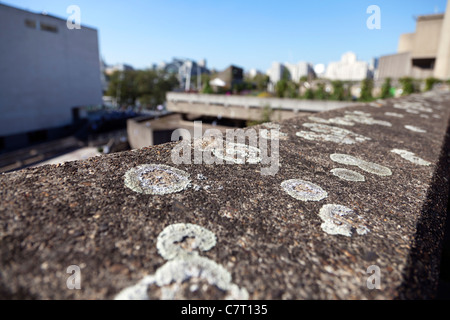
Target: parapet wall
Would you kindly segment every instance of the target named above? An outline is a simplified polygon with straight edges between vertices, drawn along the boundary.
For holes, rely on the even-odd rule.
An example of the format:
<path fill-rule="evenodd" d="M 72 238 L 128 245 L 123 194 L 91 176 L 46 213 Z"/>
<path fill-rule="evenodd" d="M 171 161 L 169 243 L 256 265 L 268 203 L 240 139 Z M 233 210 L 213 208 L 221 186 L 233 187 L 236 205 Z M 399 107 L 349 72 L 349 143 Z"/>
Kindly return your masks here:
<path fill-rule="evenodd" d="M 0 298 L 7 299 L 225 299 L 379 299 L 432 298 L 435 293 L 439 272 L 440 253 L 447 213 L 449 168 L 449 138 L 450 92 L 433 92 L 349 107 L 250 128 L 258 133 L 259 142 L 265 139 L 271 159 L 268 163 L 261 154 L 253 154 L 244 164 L 233 158 L 208 164 L 204 155 L 214 155 L 223 160 L 226 154 L 213 151 L 220 148 L 206 138 L 190 145 L 192 163 L 174 163 L 174 151 L 187 146 L 188 140 L 58 165 L 52 165 L 0 175 Z M 268 175 L 262 171 L 278 159 L 278 167 Z M 242 155 L 254 149 L 239 146 Z M 203 161 L 194 161 L 200 149 Z"/>

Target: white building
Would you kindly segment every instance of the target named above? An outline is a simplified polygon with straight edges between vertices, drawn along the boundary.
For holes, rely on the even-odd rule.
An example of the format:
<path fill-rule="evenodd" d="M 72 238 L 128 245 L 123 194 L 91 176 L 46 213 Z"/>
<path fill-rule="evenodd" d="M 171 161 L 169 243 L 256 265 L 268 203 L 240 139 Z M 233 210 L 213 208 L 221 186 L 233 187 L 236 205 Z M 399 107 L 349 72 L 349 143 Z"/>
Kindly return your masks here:
<path fill-rule="evenodd" d="M 296 64 L 293 64 L 285 63 L 285 68 L 289 71 L 291 80 L 298 83 L 302 77 L 308 77 L 314 74 L 313 68 L 311 64 L 306 62 L 300 62 Z"/>
<path fill-rule="evenodd" d="M 313 68 L 311 64 L 306 62 L 300 62 L 296 64 L 292 64 L 288 63 L 282 64 L 278 62 L 273 62 L 271 68 L 265 73 L 269 76 L 270 80 L 268 91 L 273 91 L 276 84 L 278 82 L 281 80 L 285 71 L 288 71 L 289 75 L 289 79 L 298 83 L 302 77 L 307 77 L 314 76 L 314 72 Z"/>
<path fill-rule="evenodd" d="M 8 145 L 7 140 L 9 136 L 16 135 L 68 125 L 72 124 L 72 108 L 80 106 L 102 104 L 102 89 L 97 30 L 83 26 L 79 29 L 68 29 L 66 20 L 58 18 L 45 14 L 38 14 L 0 4 L 0 139 L 3 146 Z"/>
<path fill-rule="evenodd" d="M 341 61 L 337 62 L 332 62 L 328 65 L 325 76 L 327 79 L 334 80 L 360 81 L 367 78 L 369 74 L 369 63 L 362 61 L 358 61 L 355 53 L 351 52 L 346 52 L 342 57 Z"/>

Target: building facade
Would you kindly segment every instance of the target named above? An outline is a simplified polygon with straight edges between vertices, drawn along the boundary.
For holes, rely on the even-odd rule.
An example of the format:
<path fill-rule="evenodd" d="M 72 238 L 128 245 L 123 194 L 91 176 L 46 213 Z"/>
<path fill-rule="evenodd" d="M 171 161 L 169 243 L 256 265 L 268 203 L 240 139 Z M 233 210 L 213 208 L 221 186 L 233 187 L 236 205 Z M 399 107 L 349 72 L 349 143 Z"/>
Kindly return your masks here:
<path fill-rule="evenodd" d="M 83 26 L 79 29 L 68 29 L 66 20 L 58 18 L 45 14 L 39 14 L 0 4 L 0 137 L 3 147 L 8 146 L 8 137 L 58 127 L 70 125 L 72 121 L 72 112 L 74 107 L 102 104 L 102 89 L 98 40 L 97 30 Z"/>
<path fill-rule="evenodd" d="M 329 63 L 324 77 L 330 80 L 356 81 L 361 81 L 365 79 L 370 76 L 369 67 L 369 63 L 362 61 L 358 61 L 355 53 L 351 52 L 347 52 L 342 56 L 341 61 Z"/>
<path fill-rule="evenodd" d="M 419 79 L 423 79 L 429 77 L 434 77 L 440 79 L 450 79 L 450 6 L 448 3 L 445 14 L 422 15 L 416 18 L 416 29 L 414 33 L 408 33 L 400 35 L 397 53 L 380 57 L 379 62 L 378 79 L 392 78 L 397 79 L 404 77 L 410 77 Z"/>
<path fill-rule="evenodd" d="M 199 75 L 204 74 L 210 74 L 210 72 L 207 68 L 207 64 L 206 60 L 194 61 L 195 60 L 186 59 L 174 58 L 171 62 L 167 63 L 164 62 L 159 65 L 159 69 L 165 70 L 167 72 L 176 75 L 180 85 L 180 88 L 185 91 L 189 91 L 195 87 L 198 91 L 202 85 L 199 77 L 197 77 L 197 83 L 192 83 L 192 78 Z"/>
<path fill-rule="evenodd" d="M 301 78 L 305 77 L 309 79 L 316 76 L 312 64 L 305 62 L 298 62 L 297 64 L 273 62 L 270 69 L 266 73 L 269 77 L 270 83 L 269 81 L 268 91 L 273 92 L 276 84 L 283 78 L 285 71 L 289 79 L 295 82 L 300 82 Z"/>

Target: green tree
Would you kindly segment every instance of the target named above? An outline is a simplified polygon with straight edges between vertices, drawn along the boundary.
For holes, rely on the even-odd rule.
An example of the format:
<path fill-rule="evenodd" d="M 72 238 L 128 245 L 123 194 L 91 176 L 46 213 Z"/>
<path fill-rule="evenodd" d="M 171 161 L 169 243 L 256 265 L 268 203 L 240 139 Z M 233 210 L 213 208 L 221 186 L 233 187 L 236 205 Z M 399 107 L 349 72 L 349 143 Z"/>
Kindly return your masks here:
<path fill-rule="evenodd" d="M 305 93 L 304 95 L 304 99 L 309 100 L 314 100 L 315 96 L 314 91 L 312 88 L 308 88 Z"/>
<path fill-rule="evenodd" d="M 338 80 L 332 82 L 333 90 L 333 92 L 331 96 L 333 100 L 343 101 L 348 99 L 348 95 L 345 89 L 344 84 L 342 81 Z"/>
<path fill-rule="evenodd" d="M 315 98 L 319 100 L 326 100 L 329 98 L 329 94 L 326 92 L 325 88 L 325 84 L 321 82 L 317 84 L 317 89 L 314 95 L 315 95 Z"/>
<path fill-rule="evenodd" d="M 135 86 L 135 77 L 136 75 L 134 71 L 123 71 L 125 72 L 115 71 L 110 77 L 110 81 L 108 89 L 105 95 L 108 95 L 117 98 L 119 104 L 134 104 L 136 100 L 137 96 L 137 92 Z"/>
<path fill-rule="evenodd" d="M 372 93 L 373 87 L 373 80 L 368 78 L 367 78 L 363 80 L 361 86 L 361 92 L 359 100 L 365 102 L 372 101 L 373 99 Z"/>
<path fill-rule="evenodd" d="M 299 97 L 299 85 L 293 81 L 288 81 L 287 83 L 287 87 L 285 95 L 289 98 L 295 99 Z"/>
<path fill-rule="evenodd" d="M 383 84 L 381 89 L 381 93 L 380 98 L 382 99 L 386 99 L 392 97 L 391 88 L 391 78 L 386 78 Z"/>
<path fill-rule="evenodd" d="M 434 85 L 442 82 L 440 80 L 433 77 L 430 77 L 425 80 L 425 91 L 429 91 L 432 90 Z"/>
<path fill-rule="evenodd" d="M 174 75 L 162 71 L 148 70 L 130 70 L 132 71 L 116 72 L 111 75 L 108 89 L 106 95 L 118 98 L 119 105 L 130 104 L 134 105 L 138 99 L 146 108 L 153 108 L 160 104 L 164 103 L 166 99 L 166 93 L 172 90 L 178 85 L 178 81 Z"/>
<path fill-rule="evenodd" d="M 279 80 L 275 86 L 275 92 L 277 97 L 282 98 L 286 96 L 289 85 L 290 80 L 291 76 L 289 71 L 286 69 L 284 69 L 283 72 L 281 79 Z"/>
<path fill-rule="evenodd" d="M 268 75 L 261 74 L 257 74 L 253 77 L 252 82 L 255 83 L 256 89 L 258 91 L 266 91 L 269 83 L 270 79 Z"/>
<path fill-rule="evenodd" d="M 212 94 L 214 92 L 209 82 L 210 82 L 210 81 L 208 77 L 204 83 L 204 85 L 202 91 L 203 94 Z"/>
<path fill-rule="evenodd" d="M 413 93 L 416 92 L 416 88 L 415 88 L 413 79 L 409 77 L 405 77 L 400 79 L 399 80 L 402 85 L 402 89 L 403 91 L 402 95 L 408 95 Z"/>

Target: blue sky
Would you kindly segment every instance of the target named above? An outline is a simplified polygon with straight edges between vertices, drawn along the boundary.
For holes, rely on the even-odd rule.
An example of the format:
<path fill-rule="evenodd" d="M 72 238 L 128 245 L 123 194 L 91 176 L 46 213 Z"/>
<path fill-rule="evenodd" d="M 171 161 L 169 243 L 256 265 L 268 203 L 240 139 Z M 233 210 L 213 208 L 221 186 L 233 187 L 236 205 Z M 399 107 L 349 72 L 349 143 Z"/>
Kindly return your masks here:
<path fill-rule="evenodd" d="M 340 60 L 341 55 L 349 50 L 355 52 L 360 60 L 369 61 L 374 57 L 396 52 L 400 34 L 415 31 L 414 16 L 444 12 L 447 0 L 296 0 L 292 1 L 274 0 L 126 0 L 0 0 L 2 3 L 36 12 L 45 12 L 63 18 L 70 17 L 66 10 L 69 5 L 78 5 L 81 10 L 81 23 L 98 29 L 101 55 L 108 64 L 127 63 L 137 68 L 145 68 L 162 61 L 170 61 L 174 57 L 184 57 L 196 60 L 206 59 L 210 68 L 223 69 L 233 63 L 246 69 L 255 68 L 265 72 L 274 61 L 295 63 L 305 61 L 315 64 Z M 365 24 L 370 15 L 366 13 L 368 5 L 378 5 L 381 10 L 381 30 L 369 30 Z"/>

